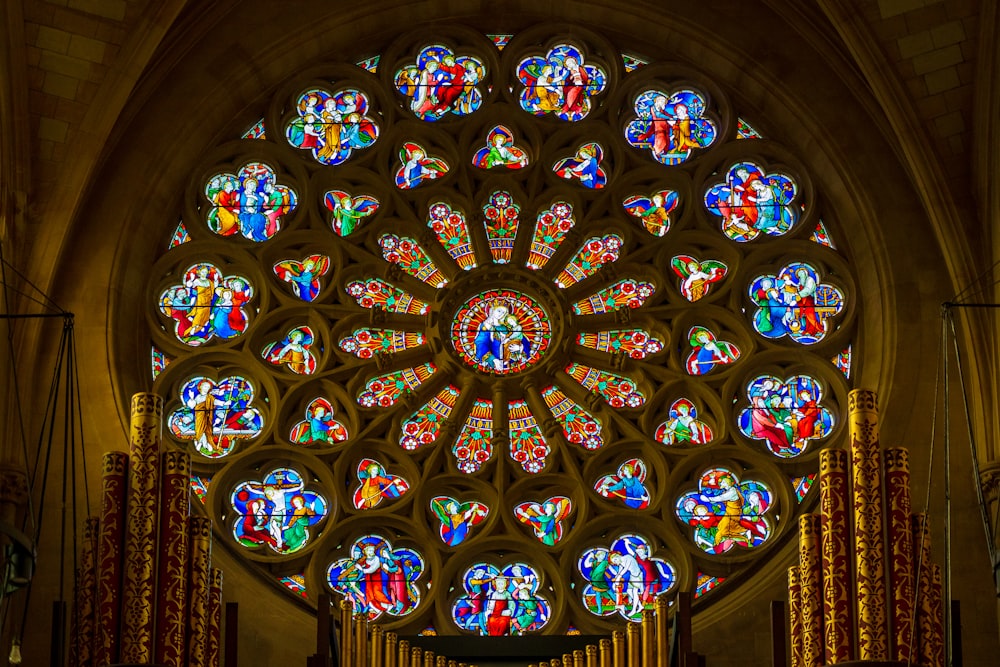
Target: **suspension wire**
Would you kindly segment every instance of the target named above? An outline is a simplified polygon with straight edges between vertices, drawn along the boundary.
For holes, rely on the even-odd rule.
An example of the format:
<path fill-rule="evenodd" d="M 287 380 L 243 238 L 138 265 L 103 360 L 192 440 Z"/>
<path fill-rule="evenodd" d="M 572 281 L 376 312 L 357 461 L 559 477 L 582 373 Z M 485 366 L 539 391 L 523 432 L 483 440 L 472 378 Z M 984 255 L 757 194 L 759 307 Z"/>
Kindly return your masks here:
<path fill-rule="evenodd" d="M 944 543 L 945 548 L 944 559 L 943 604 L 945 639 L 945 662 L 948 666 L 952 665 L 951 610 L 951 549 L 952 545 L 951 528 L 951 474 L 950 403 L 950 356 L 947 349 L 948 325 L 951 318 L 951 311 L 945 307 L 942 311 L 942 344 L 944 359 L 943 389 L 944 393 L 943 410 L 943 452 L 944 474 Z"/>
<path fill-rule="evenodd" d="M 992 272 L 1000 266 L 1000 260 L 998 260 L 985 269 L 979 274 L 964 288 L 953 297 L 953 301 L 959 301 L 961 297 L 962 297 L 971 291 L 975 285 L 985 278 Z M 989 285 L 985 287 L 994 285 L 1000 280 L 1000 276 Z M 975 296 L 978 293 L 970 293 L 969 297 Z"/>
<path fill-rule="evenodd" d="M 994 541 L 994 533 L 992 529 L 985 499 L 983 493 L 980 463 L 973 430 L 970 406 L 964 374 L 962 360 L 961 350 L 955 330 L 954 320 L 952 317 L 951 322 L 952 337 L 955 349 L 955 356 L 958 362 L 957 367 L 963 399 L 963 407 L 965 412 L 966 424 L 971 451 L 971 458 L 975 480 L 974 485 L 984 526 L 987 543 L 987 551 L 991 559 L 991 565 L 995 566 L 997 562 L 997 550 Z"/>
<path fill-rule="evenodd" d="M 80 375 L 78 365 L 78 355 L 76 351 L 75 332 L 71 337 L 71 343 L 73 354 L 73 359 L 72 366 L 74 373 L 74 385 L 75 401 L 74 405 L 80 409 L 79 414 L 78 427 L 80 440 L 81 468 L 81 476 L 83 484 L 84 498 L 84 506 L 88 516 L 90 511 L 90 500 L 86 452 L 84 432 L 83 415 L 80 385 Z"/>
<path fill-rule="evenodd" d="M 32 540 L 37 546 L 41 533 L 45 506 L 43 501 L 47 490 L 48 472 L 52 457 L 51 453 L 54 437 L 56 413 L 56 401 L 53 397 L 57 392 L 69 334 L 72 329 L 71 323 L 73 319 L 68 317 L 64 322 L 64 326 L 57 358 L 58 365 L 53 375 L 53 382 L 56 388 L 50 395 L 43 421 L 43 426 L 40 432 L 38 451 L 35 463 L 35 473 L 42 455 L 42 444 L 45 434 L 45 422 L 48 421 L 48 438 L 45 450 L 45 460 L 41 482 L 41 491 L 39 496 L 38 515 Z M 20 628 L 18 632 L 18 638 L 23 641 L 23 635 L 27 622 L 33 588 L 34 578 L 28 584 L 26 588 Z M 63 586 L 62 562 L 60 562 L 60 591 Z M 33 485 L 28 495 L 34 492 Z"/>
<path fill-rule="evenodd" d="M 940 336 L 938 364 L 936 364 L 935 387 L 935 394 L 932 412 L 931 435 L 930 440 L 925 497 L 921 519 L 919 534 L 922 541 L 924 532 L 927 528 L 934 463 L 935 447 L 935 441 L 938 413 L 938 400 L 941 393 L 941 383 L 942 369 L 946 364 L 946 357 L 945 352 L 947 348 L 945 338 L 946 326 L 943 318 Z M 920 594 L 918 582 L 923 563 L 923 551 L 922 546 L 917 551 L 917 565 L 914 576 L 913 601 L 911 609 L 916 610 L 919 602 Z M 907 663 L 907 667 L 911 666 L 914 661 L 914 649 L 915 633 L 911 631 Z"/>
<path fill-rule="evenodd" d="M 53 309 L 61 313 L 65 312 L 60 306 L 41 289 L 36 285 L 24 274 L 20 271 L 12 264 L 2 257 L 2 253 L 0 253 L 0 261 L 5 269 L 8 268 L 19 278 L 45 299 L 45 302 L 34 300 L 38 303 Z M 3 284 L 8 285 L 5 279 Z"/>

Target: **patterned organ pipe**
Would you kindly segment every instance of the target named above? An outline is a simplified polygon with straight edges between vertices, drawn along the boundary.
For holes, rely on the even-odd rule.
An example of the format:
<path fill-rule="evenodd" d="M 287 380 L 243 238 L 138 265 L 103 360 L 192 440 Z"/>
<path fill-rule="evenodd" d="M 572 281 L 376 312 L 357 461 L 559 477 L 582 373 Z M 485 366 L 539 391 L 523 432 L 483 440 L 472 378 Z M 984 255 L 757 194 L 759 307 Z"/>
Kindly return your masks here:
<path fill-rule="evenodd" d="M 822 577 L 824 660 L 827 665 L 848 661 L 853 657 L 851 648 L 853 632 L 851 613 L 853 593 L 851 589 L 850 568 L 851 553 L 848 509 L 849 500 L 847 454 L 844 450 L 827 449 L 820 452 L 820 498 Z"/>
<path fill-rule="evenodd" d="M 655 622 L 654 610 L 644 609 L 641 615 L 641 629 L 642 665 L 652 667 L 655 665 L 655 657 L 656 639 L 654 634 Z"/>
<path fill-rule="evenodd" d="M 598 667 L 598 647 L 595 645 L 586 645 L 586 667 Z"/>
<path fill-rule="evenodd" d="M 820 540 L 821 520 L 817 514 L 809 514 L 799 517 L 800 618 L 802 633 L 802 667 L 820 667 L 823 663 L 823 608 L 822 585 L 821 546 Z"/>
<path fill-rule="evenodd" d="M 576 649 L 573 653 L 573 661 L 574 667 L 585 667 L 585 652 L 581 649 Z"/>
<path fill-rule="evenodd" d="M 340 614 L 341 642 L 341 664 L 346 665 L 351 665 L 353 658 L 352 625 L 353 605 L 349 600 L 343 599 L 339 602 Z M 405 643 L 408 651 L 408 642 L 401 642 L 400 658 L 399 662 L 401 667 L 409 667 L 409 659 L 408 654 L 405 663 L 403 657 L 402 645 Z"/>
<path fill-rule="evenodd" d="M 410 667 L 410 648 L 408 640 L 400 640 L 398 644 L 398 656 L 397 667 Z M 346 665 L 351 663 L 342 663 Z"/>
<path fill-rule="evenodd" d="M 156 663 L 170 667 L 183 667 L 188 655 L 186 640 L 187 619 L 188 559 L 188 519 L 190 514 L 189 495 L 191 467 L 190 456 L 187 452 L 171 450 L 162 454 L 162 490 L 160 507 L 159 574 L 157 587 L 161 594 L 157 602 L 156 627 Z"/>
<path fill-rule="evenodd" d="M 102 456 L 102 492 L 97 561 L 97 624 L 94 648 L 95 665 L 107 665 L 119 662 L 120 646 L 121 591 L 123 558 L 123 547 L 127 482 L 128 456 L 125 452 L 108 452 Z"/>
<path fill-rule="evenodd" d="M 626 667 L 626 655 L 625 632 L 618 630 L 612 632 L 613 656 L 612 667 Z"/>
<path fill-rule="evenodd" d="M 73 612 L 74 628 L 72 649 L 74 653 L 69 664 L 87 667 L 94 665 L 94 646 L 95 638 L 97 583 L 96 574 L 97 541 L 99 533 L 99 518 L 89 516 L 84 523 L 84 537 L 79 568 L 77 569 L 75 602 Z"/>
<path fill-rule="evenodd" d="M 371 631 L 371 637 L 369 663 L 372 667 L 382 667 L 383 646 L 385 642 L 384 631 L 382 627 L 377 625 L 373 625 Z"/>
<path fill-rule="evenodd" d="M 397 647 L 398 635 L 394 632 L 387 632 L 385 638 L 385 654 L 384 667 L 397 667 L 396 661 L 398 656 L 396 655 Z"/>
<path fill-rule="evenodd" d="M 884 451 L 885 486 L 887 498 L 889 559 L 888 563 L 891 609 L 890 621 L 893 659 L 902 662 L 911 662 L 914 624 L 914 562 L 913 535 L 911 523 L 911 509 L 909 461 L 908 450 L 900 448 L 891 448 Z"/>
<path fill-rule="evenodd" d="M 207 667 L 208 623 L 208 603 L 210 592 L 211 537 L 212 523 L 210 519 L 202 517 L 191 517 L 189 521 L 190 528 L 189 571 L 190 591 L 188 603 L 188 667 Z"/>
<path fill-rule="evenodd" d="M 877 401 L 873 390 L 857 389 L 849 392 L 849 426 L 852 462 L 853 501 L 855 552 L 855 573 L 857 600 L 858 659 L 865 661 L 883 661 L 888 659 L 886 616 L 886 596 L 883 536 Z"/>
<path fill-rule="evenodd" d="M 601 639 L 599 643 L 600 663 L 600 667 L 613 667 L 612 646 L 612 641 L 609 639 Z"/>
<path fill-rule="evenodd" d="M 933 563 L 932 570 L 930 605 L 932 614 L 931 635 L 924 641 L 930 647 L 927 652 L 930 658 L 929 663 L 930 667 L 945 667 L 946 653 L 944 636 L 943 583 L 941 566 Z"/>
<path fill-rule="evenodd" d="M 802 642 L 803 644 L 801 613 L 801 581 L 799 565 L 788 568 L 789 608 L 789 618 L 791 645 L 791 667 L 802 667 L 803 663 L 802 656 Z"/>
<path fill-rule="evenodd" d="M 221 634 L 223 573 L 221 569 L 211 568 L 207 617 L 208 623 L 208 640 L 206 652 L 206 662 L 209 667 L 221 667 Z"/>
<path fill-rule="evenodd" d="M 669 660 L 668 630 L 667 628 L 669 601 L 665 595 L 659 595 L 655 601 L 655 610 L 656 626 L 655 630 L 656 640 L 656 654 L 658 662 L 655 664 L 666 665 Z M 587 667 L 598 667 L 595 665 L 591 666 Z"/>
<path fill-rule="evenodd" d="M 160 396 L 149 393 L 134 394 L 131 401 L 129 499 L 126 520 L 124 574 L 122 611 L 121 662 L 126 663 L 151 663 L 154 659 L 154 635 L 156 579 L 156 550 L 159 495 L 159 451 L 162 427 L 163 401 Z"/>
<path fill-rule="evenodd" d="M 626 628 L 626 636 L 628 648 L 628 667 L 641 667 L 641 645 L 640 628 L 639 624 L 633 623 L 629 623 Z"/>
<path fill-rule="evenodd" d="M 936 661 L 935 643 L 939 640 L 938 628 L 942 626 L 940 617 L 935 618 L 933 595 L 933 565 L 931 561 L 931 552 L 930 533 L 925 514 L 917 514 L 912 517 L 914 552 L 916 560 L 916 571 L 917 602 L 916 606 L 917 626 L 919 636 L 918 647 L 914 652 L 914 661 L 930 667 L 939 667 L 942 663 Z"/>

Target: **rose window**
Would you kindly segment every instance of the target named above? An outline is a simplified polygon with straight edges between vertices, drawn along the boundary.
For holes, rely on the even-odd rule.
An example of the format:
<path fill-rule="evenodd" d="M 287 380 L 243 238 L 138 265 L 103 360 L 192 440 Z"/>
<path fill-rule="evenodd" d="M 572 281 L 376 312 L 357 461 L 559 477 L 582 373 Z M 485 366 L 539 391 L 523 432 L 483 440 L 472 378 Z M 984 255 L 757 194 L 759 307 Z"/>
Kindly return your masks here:
<path fill-rule="evenodd" d="M 224 542 L 282 588 L 311 604 L 322 591 L 337 591 L 378 621 L 400 631 L 502 635 L 609 630 L 618 619 L 636 620 L 659 594 L 688 590 L 707 601 L 733 590 L 790 534 L 817 472 L 818 451 L 841 433 L 854 353 L 856 288 L 844 244 L 803 159 L 753 127 L 767 123 L 693 68 L 644 62 L 583 29 L 567 40 L 538 32 L 489 37 L 455 29 L 431 43 L 412 34 L 358 65 L 340 62 L 289 82 L 261 105 L 263 120 L 241 138 L 206 151 L 167 250 L 155 265 L 147 292 L 155 388 L 165 395 L 172 443 L 193 453 L 193 486 Z"/>

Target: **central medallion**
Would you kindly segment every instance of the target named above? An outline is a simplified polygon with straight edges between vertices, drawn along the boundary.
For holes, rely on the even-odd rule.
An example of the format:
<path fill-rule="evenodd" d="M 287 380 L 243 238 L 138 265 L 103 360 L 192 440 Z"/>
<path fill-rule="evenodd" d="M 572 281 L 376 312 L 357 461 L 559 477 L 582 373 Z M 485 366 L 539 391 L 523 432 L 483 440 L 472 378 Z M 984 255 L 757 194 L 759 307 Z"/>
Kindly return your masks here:
<path fill-rule="evenodd" d="M 487 374 L 515 374 L 534 366 L 551 344 L 552 328 L 546 313 L 535 299 L 521 292 L 509 289 L 496 289 L 479 293 L 466 300 L 454 315 L 451 327 L 451 339 L 455 350 L 465 364 Z"/>

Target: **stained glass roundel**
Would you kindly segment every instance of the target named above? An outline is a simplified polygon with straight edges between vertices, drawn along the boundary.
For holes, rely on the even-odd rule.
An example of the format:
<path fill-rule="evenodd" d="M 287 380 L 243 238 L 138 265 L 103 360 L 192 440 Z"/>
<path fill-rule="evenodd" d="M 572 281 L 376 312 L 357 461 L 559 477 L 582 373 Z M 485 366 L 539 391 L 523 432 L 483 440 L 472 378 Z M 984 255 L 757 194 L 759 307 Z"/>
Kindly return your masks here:
<path fill-rule="evenodd" d="M 575 26 L 572 41 L 537 28 L 501 40 L 458 28 L 392 39 L 380 57 L 330 67 L 330 80 L 296 77 L 277 93 L 252 133 L 207 153 L 179 224 L 171 220 L 169 249 L 152 268 L 147 297 L 156 390 L 165 396 L 170 439 L 193 456 L 192 486 L 226 541 L 302 601 L 335 591 L 390 630 L 414 634 L 433 624 L 439 634 L 510 635 L 580 631 L 603 634 L 676 590 L 721 597 L 793 532 L 796 517 L 810 501 L 820 452 L 842 436 L 851 362 L 857 360 L 855 290 L 842 236 L 795 154 L 747 129 L 729 95 L 698 72 L 643 65 L 597 34 Z M 701 573 L 730 572 L 725 582 Z"/>
<path fill-rule="evenodd" d="M 513 374 L 526 369 L 536 364 L 550 345 L 552 332 L 546 313 L 535 299 L 516 290 L 502 289 L 482 292 L 468 299 L 454 316 L 451 328 L 451 339 L 455 349 L 462 361 L 474 369 L 490 373 Z"/>

